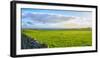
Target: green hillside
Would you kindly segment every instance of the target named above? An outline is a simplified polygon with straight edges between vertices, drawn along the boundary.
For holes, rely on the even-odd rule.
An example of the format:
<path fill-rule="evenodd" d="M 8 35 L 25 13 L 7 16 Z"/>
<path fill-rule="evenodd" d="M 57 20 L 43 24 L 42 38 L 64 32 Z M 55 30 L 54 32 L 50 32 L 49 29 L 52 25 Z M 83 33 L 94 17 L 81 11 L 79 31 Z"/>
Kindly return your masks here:
<path fill-rule="evenodd" d="M 49 47 L 47 48 L 51 48 L 66 47 L 76 47 L 91 46 L 92 44 L 92 31 L 88 29 L 83 29 L 79 30 L 81 29 L 77 30 L 76 29 L 70 30 L 37 30 L 26 29 L 22 30 L 22 33 L 26 35 L 31 38 L 35 39 L 40 43 L 45 44 Z"/>

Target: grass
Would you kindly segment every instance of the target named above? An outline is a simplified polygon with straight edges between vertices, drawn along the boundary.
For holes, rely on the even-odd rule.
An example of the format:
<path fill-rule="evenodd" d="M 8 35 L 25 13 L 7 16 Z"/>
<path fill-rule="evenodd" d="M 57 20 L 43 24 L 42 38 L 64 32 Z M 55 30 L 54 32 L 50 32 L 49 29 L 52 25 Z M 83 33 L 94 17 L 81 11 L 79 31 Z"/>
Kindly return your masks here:
<path fill-rule="evenodd" d="M 92 46 L 92 31 L 90 30 L 33 30 L 27 29 L 25 30 L 26 29 L 22 30 L 22 34 L 23 33 L 32 38 L 34 38 L 41 43 L 43 43 L 49 46 L 48 47 L 48 48 L 52 48 L 65 47 L 79 47 L 88 46 Z"/>

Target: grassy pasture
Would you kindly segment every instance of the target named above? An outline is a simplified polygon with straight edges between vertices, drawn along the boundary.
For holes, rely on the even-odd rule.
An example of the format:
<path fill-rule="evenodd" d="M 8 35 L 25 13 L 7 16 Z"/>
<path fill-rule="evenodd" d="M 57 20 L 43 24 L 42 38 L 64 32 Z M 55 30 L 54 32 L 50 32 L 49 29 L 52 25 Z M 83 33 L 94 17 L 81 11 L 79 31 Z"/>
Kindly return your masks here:
<path fill-rule="evenodd" d="M 48 48 L 52 48 L 67 47 L 76 47 L 91 46 L 92 44 L 92 31 L 87 29 L 86 30 L 84 29 L 80 30 L 82 29 L 78 30 L 37 30 L 26 29 L 22 30 L 22 33 L 30 37 L 30 38 L 34 38 L 41 43 L 43 43 L 49 46 L 48 47 Z"/>

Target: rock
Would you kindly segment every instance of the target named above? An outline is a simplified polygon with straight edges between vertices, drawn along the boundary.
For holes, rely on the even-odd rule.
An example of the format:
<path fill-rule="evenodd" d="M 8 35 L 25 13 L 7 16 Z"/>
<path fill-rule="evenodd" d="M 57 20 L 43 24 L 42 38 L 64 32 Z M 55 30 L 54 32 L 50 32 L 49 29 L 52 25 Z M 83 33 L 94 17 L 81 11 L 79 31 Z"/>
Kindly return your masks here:
<path fill-rule="evenodd" d="M 45 44 L 41 44 L 36 40 L 33 39 L 29 37 L 24 34 L 22 34 L 21 37 L 21 49 L 30 49 L 43 48 L 47 48 L 47 45 Z"/>

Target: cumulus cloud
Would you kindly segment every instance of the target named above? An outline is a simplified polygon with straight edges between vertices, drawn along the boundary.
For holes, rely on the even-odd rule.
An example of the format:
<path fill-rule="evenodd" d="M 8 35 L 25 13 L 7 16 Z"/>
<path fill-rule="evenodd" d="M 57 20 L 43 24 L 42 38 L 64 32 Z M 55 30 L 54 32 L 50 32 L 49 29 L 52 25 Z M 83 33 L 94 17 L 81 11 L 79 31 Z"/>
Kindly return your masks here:
<path fill-rule="evenodd" d="M 91 20 L 87 21 L 87 19 L 79 17 L 71 16 L 67 16 L 58 14 L 54 14 L 40 13 L 25 13 L 23 14 L 22 15 L 22 28 L 34 28 L 32 29 L 37 28 L 80 28 L 91 27 Z"/>
<path fill-rule="evenodd" d="M 75 19 L 75 17 L 68 17 L 64 15 L 61 15 L 57 14 L 59 15 L 55 14 L 57 15 L 53 14 L 42 14 L 36 13 L 38 14 L 34 13 L 27 13 L 29 14 L 25 14 L 21 17 L 23 18 L 21 19 L 28 18 L 34 21 L 44 23 L 56 23 L 69 20 L 71 19 Z"/>

